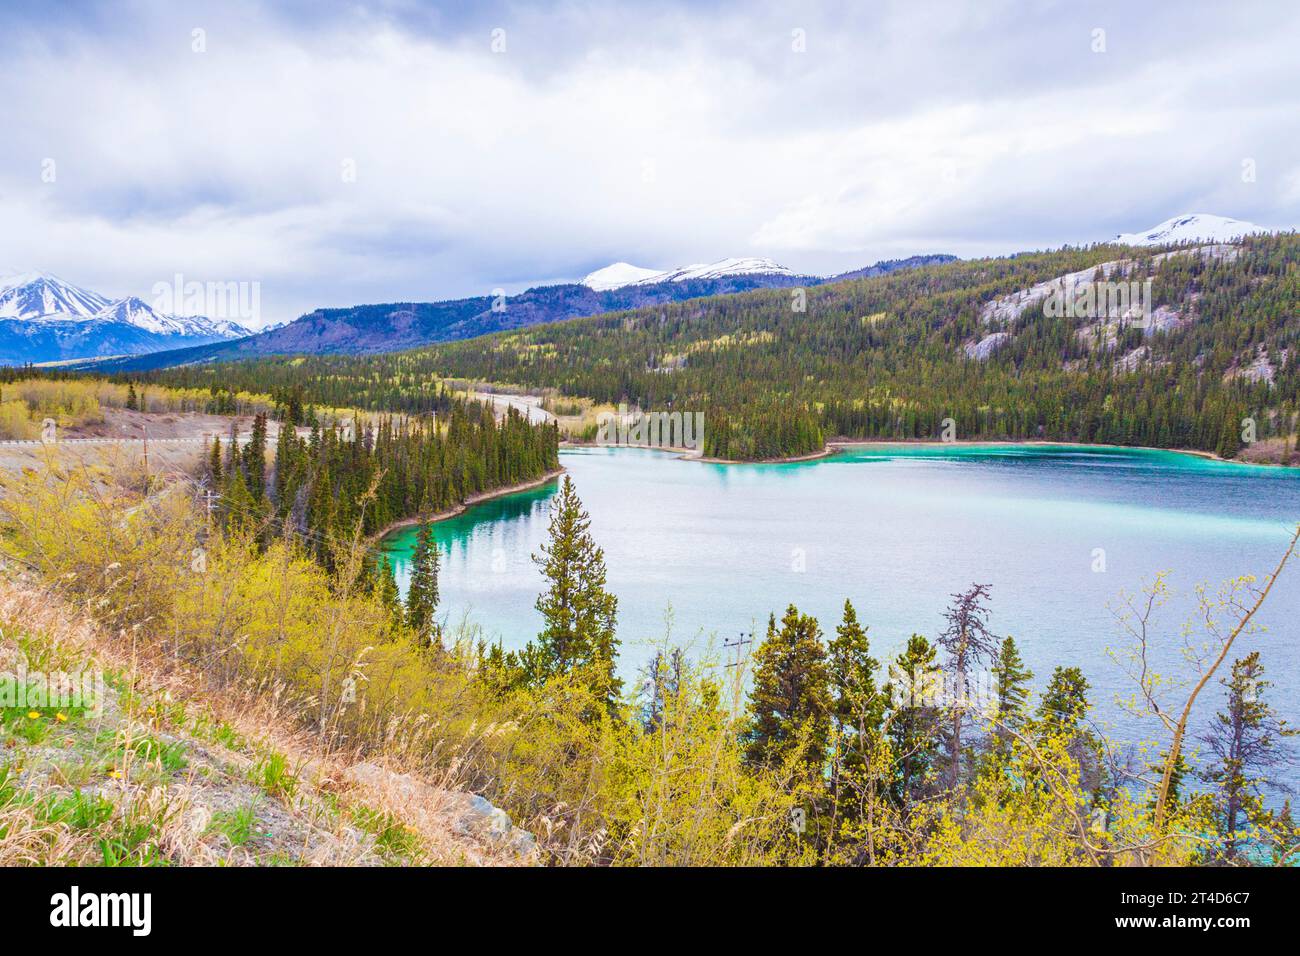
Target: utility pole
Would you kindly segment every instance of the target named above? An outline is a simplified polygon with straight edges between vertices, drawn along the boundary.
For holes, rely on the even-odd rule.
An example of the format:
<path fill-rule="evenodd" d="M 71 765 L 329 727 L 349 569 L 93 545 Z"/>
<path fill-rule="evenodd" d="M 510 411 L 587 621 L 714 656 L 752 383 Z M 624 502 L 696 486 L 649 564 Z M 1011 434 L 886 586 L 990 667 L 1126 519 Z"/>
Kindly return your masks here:
<path fill-rule="evenodd" d="M 735 648 L 735 660 L 725 665 L 727 667 L 738 667 L 742 662 L 743 646 L 752 643 L 752 632 L 740 632 L 736 641 L 724 641 L 722 645 L 726 648 Z"/>
<path fill-rule="evenodd" d="M 724 648 L 735 648 L 735 660 L 726 664 L 725 669 L 729 670 L 733 668 L 732 675 L 732 701 L 731 705 L 733 718 L 739 714 L 742 706 L 743 672 L 741 665 L 744 658 L 744 646 L 752 643 L 752 632 L 740 632 L 736 641 L 723 641 Z"/>
<path fill-rule="evenodd" d="M 147 497 L 149 490 L 150 482 L 148 456 L 148 441 L 147 430 L 142 423 L 140 426 L 143 436 L 142 442 L 143 444 L 143 463 L 145 478 L 145 487 L 144 491 Z"/>

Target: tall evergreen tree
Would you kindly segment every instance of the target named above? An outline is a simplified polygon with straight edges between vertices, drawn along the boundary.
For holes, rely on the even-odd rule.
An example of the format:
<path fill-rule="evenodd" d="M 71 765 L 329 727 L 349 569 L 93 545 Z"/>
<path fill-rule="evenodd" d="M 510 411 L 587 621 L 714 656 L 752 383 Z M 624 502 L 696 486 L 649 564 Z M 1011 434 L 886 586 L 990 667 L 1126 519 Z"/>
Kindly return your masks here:
<path fill-rule="evenodd" d="M 858 769 L 865 759 L 871 735 L 879 731 L 884 718 L 886 700 L 877 685 L 876 676 L 880 663 L 871 656 L 867 631 L 858 621 L 856 611 L 850 601 L 846 599 L 842 619 L 828 648 L 828 660 L 833 701 L 833 714 L 844 752 L 843 760 L 836 763 L 847 769 Z"/>
<path fill-rule="evenodd" d="M 440 558 L 438 546 L 434 538 L 431 524 L 422 523 L 417 530 L 416 545 L 412 557 L 411 577 L 406 600 L 406 621 L 417 636 L 421 645 L 433 644 L 437 638 L 436 629 L 436 612 L 440 597 L 438 577 L 440 566 Z"/>
<path fill-rule="evenodd" d="M 622 682 L 615 677 L 615 662 L 619 643 L 616 633 L 617 598 L 606 590 L 606 570 L 603 551 L 590 535 L 590 517 L 583 509 L 572 480 L 566 475 L 557 496 L 553 499 L 547 541 L 533 558 L 549 584 L 536 600 L 536 608 L 543 615 L 544 629 L 521 655 L 530 680 L 538 683 L 558 673 L 580 672 L 594 694 L 612 710 L 621 690 Z"/>
<path fill-rule="evenodd" d="M 1025 723 L 1030 682 L 1034 674 L 1026 668 L 1013 638 L 1007 635 L 1002 641 L 997 660 L 992 669 L 995 679 L 995 688 L 998 723 L 1009 730 L 1017 730 Z M 1000 731 L 999 737 L 1006 735 Z"/>
<path fill-rule="evenodd" d="M 797 751 L 810 779 L 819 778 L 826 759 L 832 706 L 825 650 L 818 621 L 790 604 L 778 630 L 774 618 L 770 618 L 766 638 L 754 654 L 753 686 L 749 696 L 749 725 L 745 735 L 746 759 L 752 765 L 772 766 L 779 764 Z"/>
<path fill-rule="evenodd" d="M 374 576 L 373 591 L 376 597 L 387 610 L 394 621 L 402 621 L 402 608 L 399 589 L 396 582 L 391 564 L 386 556 L 381 556 L 374 564 L 373 572 Z"/>
<path fill-rule="evenodd" d="M 1219 680 L 1225 689 L 1224 709 L 1216 714 L 1210 728 L 1202 737 L 1211 760 L 1199 776 L 1216 787 L 1214 803 L 1215 823 L 1221 840 L 1211 855 L 1216 862 L 1234 863 L 1238 858 L 1252 824 L 1271 827 L 1274 822 L 1264 804 L 1264 789 L 1280 784 L 1278 771 L 1292 763 L 1292 755 L 1285 746 L 1286 739 L 1298 733 L 1277 717 L 1264 693 L 1272 684 L 1264 678 L 1264 668 L 1257 651 L 1233 662 L 1230 676 Z"/>
<path fill-rule="evenodd" d="M 938 757 L 940 712 L 934 699 L 938 692 L 939 672 L 936 650 L 925 637 L 913 633 L 905 651 L 899 655 L 891 671 L 891 690 L 895 709 L 888 728 L 896 770 L 893 793 L 896 803 L 905 808 L 929 786 Z"/>
<path fill-rule="evenodd" d="M 221 440 L 219 435 L 214 435 L 209 457 L 208 470 L 212 488 L 215 492 L 221 488 L 223 477 Z"/>

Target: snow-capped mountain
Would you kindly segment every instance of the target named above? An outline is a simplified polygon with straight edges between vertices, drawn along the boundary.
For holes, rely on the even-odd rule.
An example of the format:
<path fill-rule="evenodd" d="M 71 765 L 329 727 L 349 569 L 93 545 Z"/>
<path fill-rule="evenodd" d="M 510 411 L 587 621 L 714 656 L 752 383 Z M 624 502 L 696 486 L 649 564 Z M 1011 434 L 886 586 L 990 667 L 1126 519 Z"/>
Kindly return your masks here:
<path fill-rule="evenodd" d="M 200 316 L 179 316 L 162 313 L 135 296 L 114 300 L 45 273 L 21 273 L 0 278 L 0 364 L 51 361 L 116 354 L 136 354 L 243 337 L 253 333 L 239 323 Z"/>
<path fill-rule="evenodd" d="M 1193 241 L 1218 242 L 1228 242 L 1253 234 L 1270 232 L 1270 230 L 1248 222 L 1210 214 L 1195 213 L 1176 216 L 1144 232 L 1120 234 L 1113 241 L 1117 243 L 1136 246 L 1154 246 Z"/>
<path fill-rule="evenodd" d="M 761 257 L 743 257 L 739 258 L 727 258 L 711 263 L 695 264 L 668 270 L 658 270 L 635 266 L 624 262 L 616 263 L 588 275 L 581 283 L 598 292 L 633 285 L 650 285 L 665 282 L 677 282 L 716 279 L 730 276 L 753 275 L 774 275 L 793 276 L 793 272 L 770 259 Z"/>
<path fill-rule="evenodd" d="M 25 319 L 39 319 L 49 317 L 74 319 L 91 317 L 110 305 L 110 300 L 103 296 L 72 285 L 54 276 L 40 273 L 22 273 L 0 278 L 0 318 Z"/>
<path fill-rule="evenodd" d="M 596 291 L 603 291 L 634 284 L 644 279 L 664 274 L 663 270 L 659 270 L 635 266 L 625 262 L 618 262 L 588 274 L 581 283 Z"/>

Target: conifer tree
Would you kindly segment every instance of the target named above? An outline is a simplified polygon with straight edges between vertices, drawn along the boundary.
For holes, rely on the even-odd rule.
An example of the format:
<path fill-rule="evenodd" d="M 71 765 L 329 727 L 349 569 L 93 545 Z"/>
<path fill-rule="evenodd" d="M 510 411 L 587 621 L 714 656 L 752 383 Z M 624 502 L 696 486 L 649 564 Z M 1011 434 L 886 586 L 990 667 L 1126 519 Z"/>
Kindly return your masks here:
<path fill-rule="evenodd" d="M 891 690 L 894 706 L 889 732 L 896 768 L 893 795 L 899 806 L 906 807 L 929 785 L 938 756 L 940 712 L 934 700 L 939 684 L 939 669 L 936 650 L 925 637 L 913 633 L 905 651 L 899 655 L 891 671 Z"/>
<path fill-rule="evenodd" d="M 241 470 L 235 467 L 227 479 L 223 496 L 226 508 L 225 525 L 227 529 L 240 529 L 251 532 L 257 522 L 257 512 L 256 503 L 249 491 Z"/>
<path fill-rule="evenodd" d="M 778 630 L 774 618 L 770 618 L 766 637 L 754 654 L 753 686 L 749 695 L 749 725 L 745 734 L 746 760 L 754 766 L 776 766 L 795 753 L 806 768 L 808 779 L 819 778 L 826 759 L 832 706 L 825 649 L 817 620 L 789 605 Z"/>
<path fill-rule="evenodd" d="M 1037 715 L 1040 725 L 1057 733 L 1079 732 L 1084 718 L 1089 708 L 1088 692 L 1091 687 L 1079 668 L 1057 666 L 1038 706 Z"/>
<path fill-rule="evenodd" d="M 1219 681 L 1225 689 L 1224 709 L 1216 714 L 1209 729 L 1201 738 L 1206 745 L 1210 761 L 1199 777 L 1217 787 L 1214 799 L 1214 819 L 1221 841 L 1211 854 L 1215 862 L 1232 863 L 1237 860 L 1251 825 L 1268 827 L 1277 822 L 1264 806 L 1264 789 L 1278 786 L 1278 770 L 1292 763 L 1292 756 L 1284 744 L 1297 733 L 1281 720 L 1263 696 L 1272 683 L 1264 679 L 1264 668 L 1257 651 L 1233 662 L 1230 675 Z"/>
<path fill-rule="evenodd" d="M 391 564 L 386 556 L 381 556 L 379 560 L 375 562 L 373 571 L 374 577 L 373 591 L 375 596 L 388 611 L 394 621 L 402 621 L 402 608 L 399 589 L 396 582 Z"/>
<path fill-rule="evenodd" d="M 221 443 L 220 435 L 214 435 L 209 457 L 208 468 L 212 488 L 215 492 L 220 488 L 223 477 Z"/>
<path fill-rule="evenodd" d="M 992 669 L 995 679 L 997 718 L 1000 725 L 1008 730 L 1016 730 L 1024 724 L 1029 693 L 1028 685 L 1033 676 L 1032 672 L 1026 668 L 1013 638 L 1007 635 L 1002 641 L 997 660 Z M 1005 737 L 1006 732 L 1000 726 L 998 734 L 1000 739 Z"/>
<path fill-rule="evenodd" d="M 885 699 L 877 685 L 876 676 L 880 663 L 871 656 L 867 631 L 859 622 L 853 605 L 846 599 L 841 623 L 836 627 L 836 635 L 829 644 L 828 660 L 833 701 L 833 713 L 844 748 L 844 768 L 849 769 L 860 767 L 869 744 L 870 735 L 879 731 L 884 718 Z"/>
<path fill-rule="evenodd" d="M 412 558 L 411 578 L 406 601 L 406 620 L 409 627 L 414 631 L 422 645 L 434 643 L 436 636 L 436 612 L 439 601 L 439 590 L 438 577 L 440 566 L 439 548 L 434 538 L 431 524 L 422 523 L 417 532 L 416 545 Z"/>
<path fill-rule="evenodd" d="M 592 693 L 612 710 L 621 690 L 621 682 L 616 678 L 614 668 L 619 643 L 616 633 L 617 598 L 606 590 L 606 570 L 603 551 L 590 535 L 590 517 L 583 509 L 572 480 L 566 475 L 552 505 L 547 541 L 533 558 L 549 584 L 536 600 L 536 609 L 542 614 L 544 626 L 536 641 L 529 645 L 522 656 L 531 681 L 539 683 L 556 674 L 581 672 Z"/>
<path fill-rule="evenodd" d="M 266 497 L 265 464 L 267 429 L 267 419 L 265 413 L 259 413 L 254 418 L 249 441 L 243 450 L 243 466 L 249 491 L 254 499 L 260 501 Z"/>

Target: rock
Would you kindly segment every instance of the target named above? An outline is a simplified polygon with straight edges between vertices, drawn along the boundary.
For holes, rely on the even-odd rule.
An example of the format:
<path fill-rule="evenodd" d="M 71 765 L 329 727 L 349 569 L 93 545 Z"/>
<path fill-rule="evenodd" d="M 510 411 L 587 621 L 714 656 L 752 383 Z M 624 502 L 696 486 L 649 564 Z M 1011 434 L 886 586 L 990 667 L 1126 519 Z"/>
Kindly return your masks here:
<path fill-rule="evenodd" d="M 536 839 L 530 832 L 514 826 L 507 812 L 477 793 L 439 789 L 407 774 L 395 773 L 372 763 L 362 763 L 349 768 L 345 775 L 349 783 L 368 792 L 374 800 L 396 815 L 425 832 L 441 830 L 508 848 L 522 860 L 529 861 L 536 854 Z"/>
<path fill-rule="evenodd" d="M 986 336 L 978 342 L 967 343 L 964 347 L 965 354 L 969 358 L 979 361 L 983 361 L 989 358 L 992 354 L 1011 340 L 1011 334 L 1004 332 L 996 332 Z"/>

